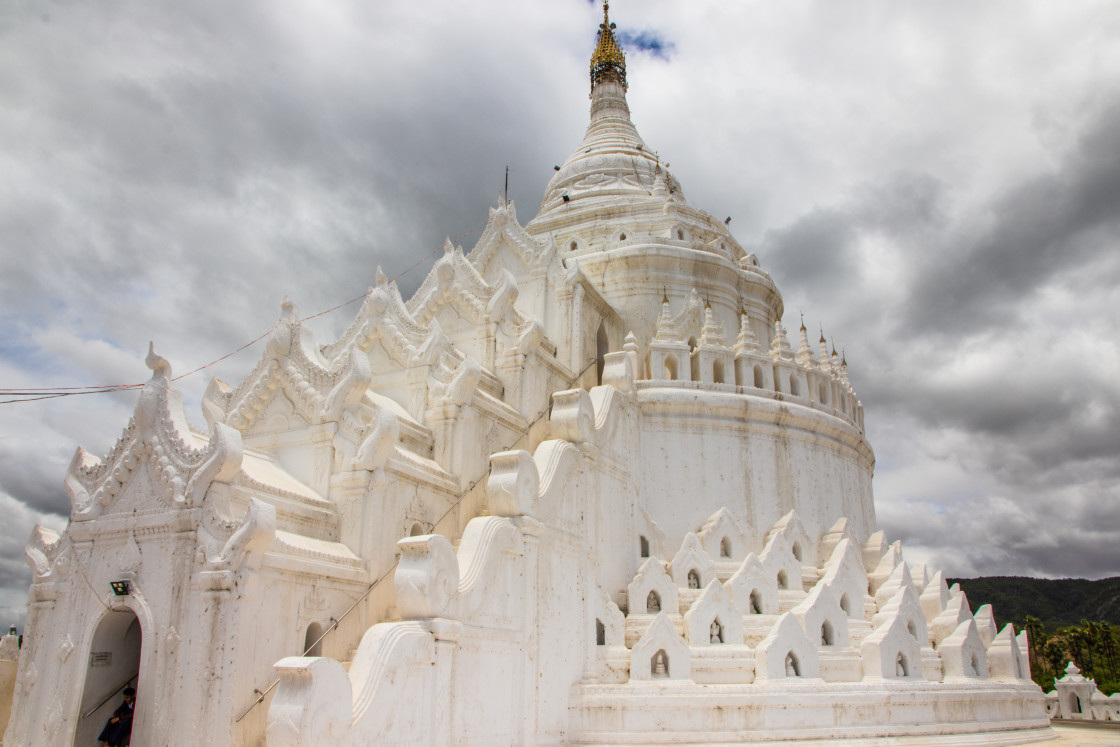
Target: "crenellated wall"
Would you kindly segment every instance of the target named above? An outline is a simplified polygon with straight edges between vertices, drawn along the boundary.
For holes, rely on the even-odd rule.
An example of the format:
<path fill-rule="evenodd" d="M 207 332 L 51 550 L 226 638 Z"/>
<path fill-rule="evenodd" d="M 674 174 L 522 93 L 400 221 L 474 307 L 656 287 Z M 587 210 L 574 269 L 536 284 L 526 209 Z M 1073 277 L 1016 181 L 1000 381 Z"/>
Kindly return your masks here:
<path fill-rule="evenodd" d="M 456 552 L 440 535 L 400 540 L 402 558 L 394 582 L 399 622 L 380 623 L 367 632 L 348 674 L 336 662 L 289 657 L 276 665 L 281 681 L 269 715 L 268 742 L 272 747 L 321 744 L 472 745 L 663 743 L 703 737 L 726 742 L 794 737 L 816 739 L 922 736 L 952 740 L 951 735 L 984 733 L 985 744 L 1013 744 L 1034 738 L 1048 724 L 1024 654 L 1010 630 L 991 635 L 983 614 L 975 620 L 962 593 L 945 588 L 941 575 L 907 567 L 897 548 L 865 537 L 845 518 L 821 529 L 793 510 L 764 526 L 726 506 L 692 523 L 682 538 L 657 533 L 639 503 L 660 475 L 644 476 L 621 468 L 634 444 L 647 442 L 644 395 L 634 387 L 628 354 L 611 354 L 604 372 L 610 385 L 555 394 L 548 438 L 534 450 L 494 454 L 486 490 L 489 516 L 472 519 Z M 637 552 L 619 539 L 641 533 L 652 541 Z M 939 638 L 933 622 L 954 617 L 952 633 Z"/>

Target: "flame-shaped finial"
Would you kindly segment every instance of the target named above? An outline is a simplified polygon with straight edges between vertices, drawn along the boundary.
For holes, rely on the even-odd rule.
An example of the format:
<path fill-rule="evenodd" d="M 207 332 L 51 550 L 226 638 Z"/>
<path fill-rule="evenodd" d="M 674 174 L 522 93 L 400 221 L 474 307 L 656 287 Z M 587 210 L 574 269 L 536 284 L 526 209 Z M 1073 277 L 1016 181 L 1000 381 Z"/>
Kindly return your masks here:
<path fill-rule="evenodd" d="M 615 26 L 609 19 L 609 3 L 604 0 L 603 5 L 603 22 L 598 33 L 598 41 L 590 62 L 591 87 L 593 89 L 606 78 L 613 77 L 626 89 L 626 73 L 625 56 L 614 35 L 613 30 Z"/>
<path fill-rule="evenodd" d="M 154 352 L 154 342 L 149 342 L 149 350 L 145 359 L 145 362 L 148 368 L 153 371 L 153 379 L 158 377 L 163 378 L 170 378 L 171 374 L 171 366 L 168 361 Z"/>
<path fill-rule="evenodd" d="M 285 295 L 281 304 L 281 311 L 280 318 L 290 321 L 295 321 L 298 315 L 297 309 L 293 301 L 286 295 Z"/>

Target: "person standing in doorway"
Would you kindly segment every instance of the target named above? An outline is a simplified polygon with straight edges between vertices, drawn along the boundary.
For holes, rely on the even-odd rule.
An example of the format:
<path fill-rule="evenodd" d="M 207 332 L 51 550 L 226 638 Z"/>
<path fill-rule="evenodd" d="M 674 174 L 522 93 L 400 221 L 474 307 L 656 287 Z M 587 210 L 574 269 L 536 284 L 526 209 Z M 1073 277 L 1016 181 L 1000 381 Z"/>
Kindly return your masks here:
<path fill-rule="evenodd" d="M 99 747 L 129 747 L 134 714 L 135 698 L 135 689 L 131 687 L 126 687 L 123 692 L 124 701 L 114 712 L 99 735 L 98 740 Z"/>

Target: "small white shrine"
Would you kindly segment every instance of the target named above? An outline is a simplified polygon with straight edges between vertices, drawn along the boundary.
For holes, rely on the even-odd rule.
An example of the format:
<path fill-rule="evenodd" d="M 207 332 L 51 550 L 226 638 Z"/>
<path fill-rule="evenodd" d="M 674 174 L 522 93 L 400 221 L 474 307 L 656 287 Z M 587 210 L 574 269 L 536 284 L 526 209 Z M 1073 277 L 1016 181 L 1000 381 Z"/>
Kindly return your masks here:
<path fill-rule="evenodd" d="M 152 373 L 116 446 L 100 459 L 79 448 L 64 480 L 73 508 L 63 534 L 37 527 L 26 547 L 33 576 L 7 745 L 90 745 L 127 684 L 138 689 L 133 744 L 218 746 L 677 744 L 894 739 L 890 744 L 1021 744 L 1051 737 L 1042 691 L 1029 679 L 1025 635 L 999 630 L 935 569 L 910 565 L 876 526 L 872 492 L 874 457 L 845 362 L 823 341 L 814 349 L 803 325 L 789 339 L 776 284 L 719 220 L 687 203 L 681 185 L 637 132 L 628 114 L 625 58 L 605 14 L 591 62 L 591 112 L 586 136 L 549 182 L 539 213 L 524 226 L 504 199 L 471 251 L 450 244 L 411 299 L 380 273 L 348 330 L 332 343 L 317 342 L 287 301 L 258 362 L 241 384 L 209 383 L 198 427 L 186 416 L 167 361 L 152 351 L 146 361 Z"/>
<path fill-rule="evenodd" d="M 1098 688 L 1094 679 L 1084 677 L 1078 667 L 1070 660 L 1063 676 L 1055 682 L 1055 690 L 1046 695 L 1046 706 L 1048 714 L 1053 718 L 1072 720 L 1120 721 L 1120 692 L 1106 697 Z"/>

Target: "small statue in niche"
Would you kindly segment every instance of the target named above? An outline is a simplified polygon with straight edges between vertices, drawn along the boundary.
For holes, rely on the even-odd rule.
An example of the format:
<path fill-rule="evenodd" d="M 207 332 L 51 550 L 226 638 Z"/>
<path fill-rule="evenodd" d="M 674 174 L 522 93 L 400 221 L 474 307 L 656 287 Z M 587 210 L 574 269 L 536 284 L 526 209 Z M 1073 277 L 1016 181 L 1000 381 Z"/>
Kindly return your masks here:
<path fill-rule="evenodd" d="M 722 627 L 717 618 L 711 623 L 710 630 L 710 643 L 712 644 L 723 643 L 723 636 Z"/>
<path fill-rule="evenodd" d="M 666 678 L 669 676 L 668 659 L 665 650 L 663 649 L 657 651 L 652 658 L 651 663 L 651 673 L 653 677 L 662 678 Z"/>
<path fill-rule="evenodd" d="M 907 676 L 905 660 L 902 654 L 903 653 L 899 653 L 896 660 L 896 677 L 903 677 Z"/>
<path fill-rule="evenodd" d="M 757 591 L 753 591 L 750 596 L 750 614 L 762 614 L 761 605 L 761 601 Z"/>
<path fill-rule="evenodd" d="M 689 589 L 700 589 L 700 579 L 698 573 L 694 570 L 690 570 L 687 577 Z"/>
<path fill-rule="evenodd" d="M 787 677 L 798 677 L 799 675 L 796 660 L 792 652 L 787 655 L 785 662 L 785 672 Z"/>
<path fill-rule="evenodd" d="M 651 591 L 647 598 L 647 614 L 658 614 L 661 610 L 660 598 L 655 591 Z"/>

